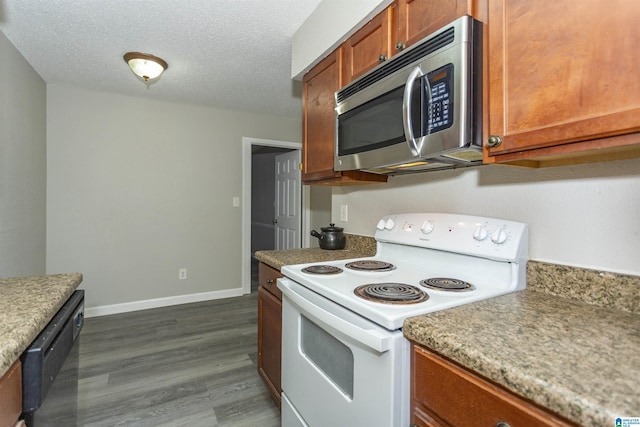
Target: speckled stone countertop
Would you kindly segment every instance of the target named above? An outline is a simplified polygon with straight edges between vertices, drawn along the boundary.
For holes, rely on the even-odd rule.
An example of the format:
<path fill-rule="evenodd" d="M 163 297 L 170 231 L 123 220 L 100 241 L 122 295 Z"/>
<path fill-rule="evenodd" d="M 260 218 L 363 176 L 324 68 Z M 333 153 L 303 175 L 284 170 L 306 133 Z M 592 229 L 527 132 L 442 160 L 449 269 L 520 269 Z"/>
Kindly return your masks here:
<path fill-rule="evenodd" d="M 376 252 L 376 243 L 375 239 L 371 237 L 346 234 L 346 248 L 342 250 L 325 250 L 318 248 L 313 248 L 286 250 L 257 251 L 255 255 L 258 260 L 267 264 L 274 268 L 280 270 L 282 266 L 287 265 L 329 261 L 334 260 L 356 258 L 374 256 Z"/>
<path fill-rule="evenodd" d="M 82 275 L 78 273 L 0 279 L 0 377 L 4 374 L 45 327 L 82 281 Z"/>
<path fill-rule="evenodd" d="M 530 261 L 527 268 L 527 290 L 405 320 L 403 328 L 405 336 L 520 395 L 525 397 L 576 423 L 586 426 L 612 426 L 616 417 L 640 417 L 640 315 L 640 277 L 621 275 Z"/>

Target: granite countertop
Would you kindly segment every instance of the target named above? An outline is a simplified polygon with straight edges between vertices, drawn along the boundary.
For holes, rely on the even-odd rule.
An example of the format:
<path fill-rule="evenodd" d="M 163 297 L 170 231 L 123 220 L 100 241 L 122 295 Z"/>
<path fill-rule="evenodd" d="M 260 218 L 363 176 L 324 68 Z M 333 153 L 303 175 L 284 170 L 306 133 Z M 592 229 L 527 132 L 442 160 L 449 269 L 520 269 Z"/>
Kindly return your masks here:
<path fill-rule="evenodd" d="M 325 250 L 318 248 L 312 248 L 285 250 L 276 250 L 256 251 L 255 256 L 258 260 L 267 264 L 274 268 L 279 270 L 285 265 L 309 263 L 374 256 L 376 252 L 376 242 L 374 238 L 365 236 L 351 235 L 347 234 L 345 249 L 339 250 Z"/>
<path fill-rule="evenodd" d="M 0 378 L 7 371 L 44 328 L 80 284 L 83 276 L 79 273 L 53 275 L 0 279 Z"/>
<path fill-rule="evenodd" d="M 628 276 L 530 262 L 527 275 L 528 286 L 526 290 L 406 320 L 403 327 L 405 336 L 520 395 L 525 397 L 578 424 L 588 426 L 612 426 L 616 417 L 637 417 L 640 413 L 640 400 L 637 393 L 640 377 L 640 277 Z M 613 290 L 604 298 L 601 283 L 607 281 Z M 621 304 L 619 296 L 627 302 Z"/>

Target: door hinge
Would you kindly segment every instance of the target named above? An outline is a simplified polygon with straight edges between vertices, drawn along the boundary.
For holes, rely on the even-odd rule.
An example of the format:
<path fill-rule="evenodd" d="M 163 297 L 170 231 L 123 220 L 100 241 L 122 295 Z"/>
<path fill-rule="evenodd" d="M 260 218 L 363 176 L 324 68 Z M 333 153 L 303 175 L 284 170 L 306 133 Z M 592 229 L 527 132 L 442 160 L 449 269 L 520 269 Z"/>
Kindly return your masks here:
<path fill-rule="evenodd" d="M 299 166 L 299 170 L 303 171 L 301 170 L 303 170 L 303 165 L 300 161 Z"/>

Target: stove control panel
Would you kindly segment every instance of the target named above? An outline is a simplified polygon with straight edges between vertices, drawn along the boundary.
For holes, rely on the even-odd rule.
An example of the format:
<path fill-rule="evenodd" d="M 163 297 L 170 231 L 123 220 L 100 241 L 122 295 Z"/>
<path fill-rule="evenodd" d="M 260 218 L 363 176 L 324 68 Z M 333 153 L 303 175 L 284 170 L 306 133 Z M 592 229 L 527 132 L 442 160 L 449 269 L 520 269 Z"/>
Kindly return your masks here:
<path fill-rule="evenodd" d="M 528 255 L 528 229 L 527 224 L 494 218 L 454 214 L 432 213 L 410 213 L 384 216 L 378 223 L 375 237 L 377 241 L 394 243 L 454 252 L 511 262 L 525 259 Z"/>

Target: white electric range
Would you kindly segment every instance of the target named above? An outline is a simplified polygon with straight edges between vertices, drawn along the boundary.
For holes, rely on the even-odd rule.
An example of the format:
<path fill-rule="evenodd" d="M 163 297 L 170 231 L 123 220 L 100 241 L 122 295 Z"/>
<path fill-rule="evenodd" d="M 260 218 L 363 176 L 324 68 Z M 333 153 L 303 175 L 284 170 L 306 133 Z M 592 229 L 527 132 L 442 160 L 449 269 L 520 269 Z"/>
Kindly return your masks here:
<path fill-rule="evenodd" d="M 277 282 L 283 294 L 282 347 L 282 425 L 320 427 L 328 425 L 407 426 L 409 421 L 409 344 L 402 334 L 402 323 L 407 318 L 493 297 L 525 288 L 528 235 L 526 224 L 498 219 L 465 215 L 434 213 L 385 215 L 376 226 L 377 253 L 373 257 L 335 261 L 318 264 L 285 265 L 281 270 L 285 277 Z"/>

